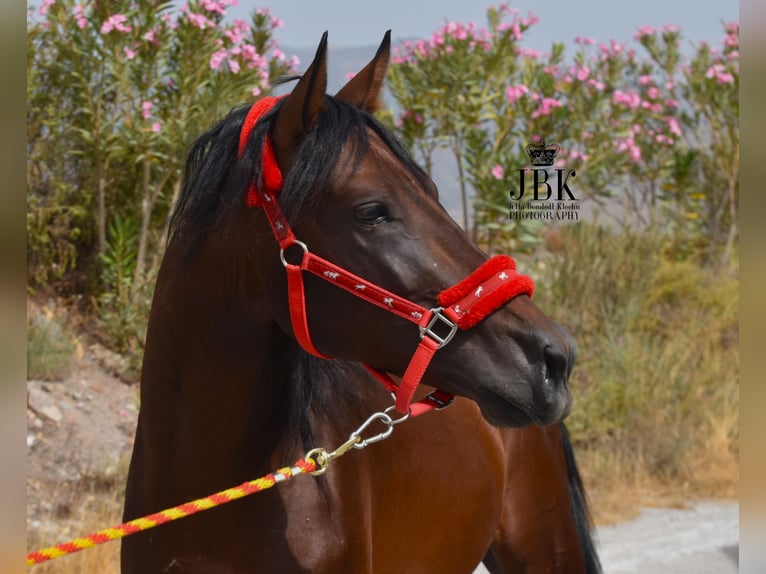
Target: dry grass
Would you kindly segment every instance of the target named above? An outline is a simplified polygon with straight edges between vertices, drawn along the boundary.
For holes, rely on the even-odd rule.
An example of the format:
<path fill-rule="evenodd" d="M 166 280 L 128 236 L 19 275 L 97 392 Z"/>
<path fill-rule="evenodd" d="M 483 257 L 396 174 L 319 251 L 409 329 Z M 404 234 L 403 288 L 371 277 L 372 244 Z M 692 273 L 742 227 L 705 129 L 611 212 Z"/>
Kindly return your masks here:
<path fill-rule="evenodd" d="M 121 523 L 122 488 L 117 488 L 110 491 L 81 493 L 75 497 L 79 503 L 74 507 L 71 515 L 64 519 L 52 516 L 42 521 L 47 525 L 47 529 L 55 532 L 42 533 L 38 530 L 31 531 L 28 536 L 28 548 L 30 552 L 67 541 Z M 120 541 L 111 541 L 80 552 L 58 558 L 38 565 L 34 567 L 33 574 L 76 574 L 80 573 L 101 574 L 119 574 L 119 563 Z"/>
<path fill-rule="evenodd" d="M 677 506 L 689 499 L 738 497 L 738 422 L 739 408 L 737 332 L 738 286 L 736 262 L 725 269 L 711 270 L 696 262 L 671 260 L 667 256 L 661 232 L 619 233 L 580 223 L 563 231 L 563 249 L 545 261 L 535 296 L 542 308 L 568 327 L 578 342 L 579 358 L 571 381 L 576 407 L 568 422 L 597 523 L 606 524 L 630 518 L 644 506 Z"/>

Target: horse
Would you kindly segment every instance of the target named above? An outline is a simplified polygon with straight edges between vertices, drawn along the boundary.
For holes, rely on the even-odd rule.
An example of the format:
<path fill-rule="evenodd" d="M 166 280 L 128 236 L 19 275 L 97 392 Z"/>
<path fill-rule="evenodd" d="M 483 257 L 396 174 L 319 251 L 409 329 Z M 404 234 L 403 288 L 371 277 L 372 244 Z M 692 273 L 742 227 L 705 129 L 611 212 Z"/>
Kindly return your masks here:
<path fill-rule="evenodd" d="M 372 60 L 333 96 L 326 94 L 326 32 L 310 65 L 287 95 L 236 108 L 192 144 L 152 302 L 141 375 L 139 416 L 125 494 L 124 519 L 129 520 L 231 487 L 287 464 L 312 447 L 348 444 L 350 432 L 362 423 L 388 427 L 364 449 L 352 449 L 315 478 L 302 476 L 279 487 L 125 538 L 120 552 L 123 574 L 173 573 L 470 573 L 482 561 L 492 574 L 549 572 L 600 573 L 585 494 L 563 421 L 573 405 L 568 380 L 576 356 L 570 335 L 532 303 L 532 280 L 518 273 L 511 258 L 490 258 L 473 244 L 438 201 L 438 188 L 376 117 L 390 52 L 390 30 Z"/>

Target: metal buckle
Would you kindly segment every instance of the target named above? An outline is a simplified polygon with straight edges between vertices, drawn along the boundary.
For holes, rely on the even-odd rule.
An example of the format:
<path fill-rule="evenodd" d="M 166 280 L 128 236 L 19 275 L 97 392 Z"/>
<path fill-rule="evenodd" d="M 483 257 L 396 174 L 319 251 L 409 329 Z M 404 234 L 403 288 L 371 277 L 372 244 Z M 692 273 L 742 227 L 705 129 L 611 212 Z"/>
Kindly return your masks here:
<path fill-rule="evenodd" d="M 458 329 L 458 325 L 440 312 L 444 311 L 443 307 L 438 307 L 430 310 L 432 314 L 432 317 L 426 327 L 419 326 L 421 340 L 427 335 L 433 340 L 439 344 L 437 348 L 441 348 L 447 344 L 454 336 Z M 443 336 L 436 333 L 433 329 L 438 321 L 444 324 L 450 329 L 449 333 Z"/>

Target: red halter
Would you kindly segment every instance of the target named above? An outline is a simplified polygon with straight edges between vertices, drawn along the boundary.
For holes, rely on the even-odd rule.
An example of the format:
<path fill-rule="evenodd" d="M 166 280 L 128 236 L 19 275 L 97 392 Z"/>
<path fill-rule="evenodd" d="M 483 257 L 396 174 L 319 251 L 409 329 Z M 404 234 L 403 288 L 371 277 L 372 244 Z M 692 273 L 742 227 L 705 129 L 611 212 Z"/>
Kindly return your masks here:
<path fill-rule="evenodd" d="M 330 358 L 318 351 L 311 339 L 308 326 L 303 279 L 303 271 L 307 271 L 373 304 L 419 326 L 421 340 L 398 386 L 388 374 L 366 365 L 367 369 L 396 397 L 395 409 L 402 414 L 409 412 L 414 416 L 435 408 L 442 408 L 453 401 L 453 395 L 437 390 L 415 404 L 411 404 L 414 393 L 435 352 L 450 341 L 458 329 L 467 329 L 477 324 L 498 308 L 517 295 L 525 293 L 531 297 L 534 290 L 533 280 L 527 276 L 518 274 L 513 259 L 505 255 L 496 256 L 486 261 L 465 279 L 437 295 L 438 306 L 428 309 L 388 291 L 310 252 L 305 244 L 297 239 L 285 218 L 276 198 L 282 187 L 283 179 L 274 154 L 269 135 L 264 140 L 262 156 L 262 180 L 259 188 L 253 183 L 248 189 L 246 201 L 248 206 L 263 208 L 281 250 L 280 256 L 287 273 L 289 307 L 294 335 L 305 351 L 319 357 Z M 279 98 L 267 97 L 256 102 L 247 115 L 240 134 L 239 155 L 241 160 L 251 132 L 257 121 L 276 104 Z M 288 263 L 284 251 L 293 246 L 299 247 L 303 252 L 300 264 Z"/>

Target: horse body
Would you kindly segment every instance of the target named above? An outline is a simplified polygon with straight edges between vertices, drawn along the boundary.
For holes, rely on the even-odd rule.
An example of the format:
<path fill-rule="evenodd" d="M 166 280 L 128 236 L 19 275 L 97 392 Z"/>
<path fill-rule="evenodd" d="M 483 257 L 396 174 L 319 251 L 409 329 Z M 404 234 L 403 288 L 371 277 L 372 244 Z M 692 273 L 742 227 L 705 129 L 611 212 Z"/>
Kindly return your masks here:
<path fill-rule="evenodd" d="M 573 354 L 571 341 L 523 295 L 514 299 L 469 332 L 459 334 L 431 363 L 423 382 L 464 396 L 447 409 L 405 421 L 388 439 L 335 460 L 325 476 L 304 479 L 124 539 L 121 566 L 124 574 L 285 572 L 340 573 L 469 573 L 483 559 L 492 573 L 581 572 L 598 570 L 587 529 L 579 525 L 570 483 L 576 472 L 565 455 L 569 446 L 558 423 L 572 403 L 565 385 Z M 338 361 L 319 360 L 302 350 L 292 334 L 285 276 L 269 225 L 259 211 L 243 208 L 242 170 L 236 169 L 237 139 L 245 112 L 240 109 L 211 131 L 192 154 L 186 174 L 196 175 L 179 206 L 180 218 L 160 269 L 150 318 L 141 383 L 141 408 L 126 494 L 125 519 L 131 519 L 245 482 L 299 458 L 312 446 L 335 448 L 372 413 L 390 406 L 390 395 L 357 364 L 358 360 L 401 376 L 418 339 L 417 329 L 318 279 L 306 278 L 308 320 L 318 348 Z M 403 162 L 390 143 L 366 123 L 369 141 L 354 152 L 341 141 L 345 159 L 332 168 L 332 191 L 289 217 L 311 249 L 398 294 L 425 304 L 485 259 L 440 207 L 434 186 Z M 324 97 L 324 49 L 321 45 L 315 62 L 272 118 L 270 130 L 288 191 L 301 181 L 301 155 L 323 114 L 349 114 L 349 106 Z M 388 56 L 386 41 L 374 60 L 336 98 L 372 111 Z M 192 196 L 195 189 L 209 194 L 210 206 Z M 241 190 L 229 199 L 219 194 L 231 187 Z M 213 205 L 221 213 L 205 220 Z M 199 215 L 185 220 L 185 210 Z"/>

